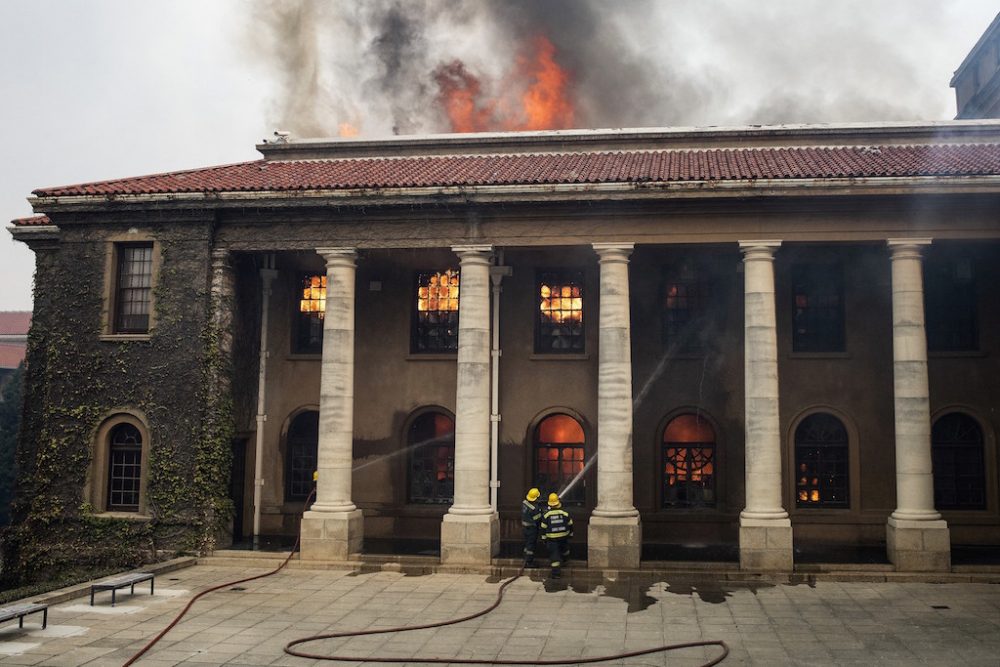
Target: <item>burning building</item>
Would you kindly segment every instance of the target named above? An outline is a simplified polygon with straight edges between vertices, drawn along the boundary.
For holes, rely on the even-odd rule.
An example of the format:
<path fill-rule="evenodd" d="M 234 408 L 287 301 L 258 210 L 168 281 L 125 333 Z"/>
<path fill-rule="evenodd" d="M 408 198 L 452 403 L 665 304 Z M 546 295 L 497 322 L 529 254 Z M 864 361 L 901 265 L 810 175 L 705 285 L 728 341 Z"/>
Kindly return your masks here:
<path fill-rule="evenodd" d="M 431 545 L 445 564 L 486 564 L 519 535 L 518 504 L 528 486 L 563 494 L 591 567 L 634 567 L 674 544 L 729 545 L 747 570 L 790 570 L 795 547 L 883 545 L 898 570 L 948 571 L 952 545 L 1000 545 L 999 416 L 1000 303 L 991 288 L 1000 282 L 1000 126 L 989 120 L 933 123 L 506 133 L 264 142 L 260 161 L 34 191 L 35 217 L 15 220 L 12 234 L 36 252 L 37 274 L 20 455 L 23 488 L 7 559 L 133 559 L 154 548 L 206 548 L 250 535 L 302 537 L 302 559 L 342 560 L 394 540 Z M 82 539 L 96 524 L 119 530 L 114 553 Z M 317 469 L 316 502 L 303 513 Z"/>

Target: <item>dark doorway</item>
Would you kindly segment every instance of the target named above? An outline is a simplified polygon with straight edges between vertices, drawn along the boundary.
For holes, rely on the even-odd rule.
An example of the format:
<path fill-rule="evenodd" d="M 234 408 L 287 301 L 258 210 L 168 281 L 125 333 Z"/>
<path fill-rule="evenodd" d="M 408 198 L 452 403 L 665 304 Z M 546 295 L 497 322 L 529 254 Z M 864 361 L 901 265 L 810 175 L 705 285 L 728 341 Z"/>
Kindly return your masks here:
<path fill-rule="evenodd" d="M 229 489 L 229 496 L 233 504 L 234 511 L 232 529 L 232 539 L 234 543 L 241 542 L 245 536 L 243 531 L 245 499 L 246 449 L 248 442 L 248 438 L 237 438 L 232 441 L 231 446 L 232 459 L 231 474 Z"/>

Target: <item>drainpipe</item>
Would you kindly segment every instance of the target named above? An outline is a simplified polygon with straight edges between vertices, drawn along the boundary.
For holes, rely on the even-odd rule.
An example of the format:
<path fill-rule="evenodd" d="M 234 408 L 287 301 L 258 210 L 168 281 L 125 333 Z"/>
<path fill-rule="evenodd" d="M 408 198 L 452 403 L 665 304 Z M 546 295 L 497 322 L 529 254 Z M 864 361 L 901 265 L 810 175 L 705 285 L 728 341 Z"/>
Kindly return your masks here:
<path fill-rule="evenodd" d="M 493 512 L 498 512 L 498 491 L 500 484 L 498 473 L 499 423 L 501 418 L 499 412 L 499 362 L 501 354 L 500 345 L 500 330 L 499 325 L 501 284 L 503 277 L 511 275 L 511 267 L 503 265 L 503 251 L 499 250 L 497 257 L 497 265 L 490 268 L 490 274 L 492 286 L 491 367 L 490 462 L 491 475 L 490 480 L 490 504 Z"/>
<path fill-rule="evenodd" d="M 275 268 L 275 255 L 269 252 L 265 260 L 265 267 L 260 269 L 261 287 L 261 313 L 257 411 L 256 416 L 254 485 L 253 502 L 253 548 L 258 550 L 260 532 L 262 493 L 264 483 L 263 474 L 264 426 L 267 419 L 265 402 L 266 394 L 266 380 L 268 352 L 268 320 L 271 285 L 277 274 Z"/>

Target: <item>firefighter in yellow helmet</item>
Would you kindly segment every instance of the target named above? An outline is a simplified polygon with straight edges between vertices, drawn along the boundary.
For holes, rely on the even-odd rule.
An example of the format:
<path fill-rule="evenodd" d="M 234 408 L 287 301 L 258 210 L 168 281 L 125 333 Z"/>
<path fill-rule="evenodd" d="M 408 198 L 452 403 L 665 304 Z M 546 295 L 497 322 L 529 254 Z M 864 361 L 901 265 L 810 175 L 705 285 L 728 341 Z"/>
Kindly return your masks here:
<path fill-rule="evenodd" d="M 536 488 L 530 488 L 522 502 L 521 515 L 522 527 L 524 539 L 524 567 L 529 568 L 534 567 L 535 550 L 539 533 L 539 524 L 543 511 L 541 504 L 537 502 L 540 496 L 540 491 Z"/>
<path fill-rule="evenodd" d="M 569 551 L 568 540 L 573 534 L 573 522 L 571 517 L 561 506 L 561 502 L 557 493 L 551 493 L 548 498 L 548 510 L 543 514 L 540 525 L 542 539 L 547 545 L 550 557 L 552 578 L 559 578 L 561 574 L 561 567 L 568 559 Z"/>

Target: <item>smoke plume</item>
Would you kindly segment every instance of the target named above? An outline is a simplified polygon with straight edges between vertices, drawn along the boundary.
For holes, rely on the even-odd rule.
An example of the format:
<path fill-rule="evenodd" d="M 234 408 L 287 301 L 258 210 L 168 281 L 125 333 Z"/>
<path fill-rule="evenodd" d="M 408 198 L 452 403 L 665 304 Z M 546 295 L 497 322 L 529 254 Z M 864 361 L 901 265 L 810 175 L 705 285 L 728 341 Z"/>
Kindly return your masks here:
<path fill-rule="evenodd" d="M 914 72 L 920 65 L 920 43 L 888 38 L 865 19 L 881 12 L 884 19 L 907 23 L 906 34 L 931 40 L 935 15 L 941 12 L 934 0 L 915 0 L 873 8 L 860 0 L 829 3 L 809 0 L 750 3 L 724 0 L 690 3 L 629 0 L 613 3 L 591 0 L 368 0 L 358 3 L 311 0 L 256 0 L 247 43 L 274 80 L 273 124 L 300 137 L 573 128 L 912 120 L 928 116 L 940 92 L 913 89 Z"/>

